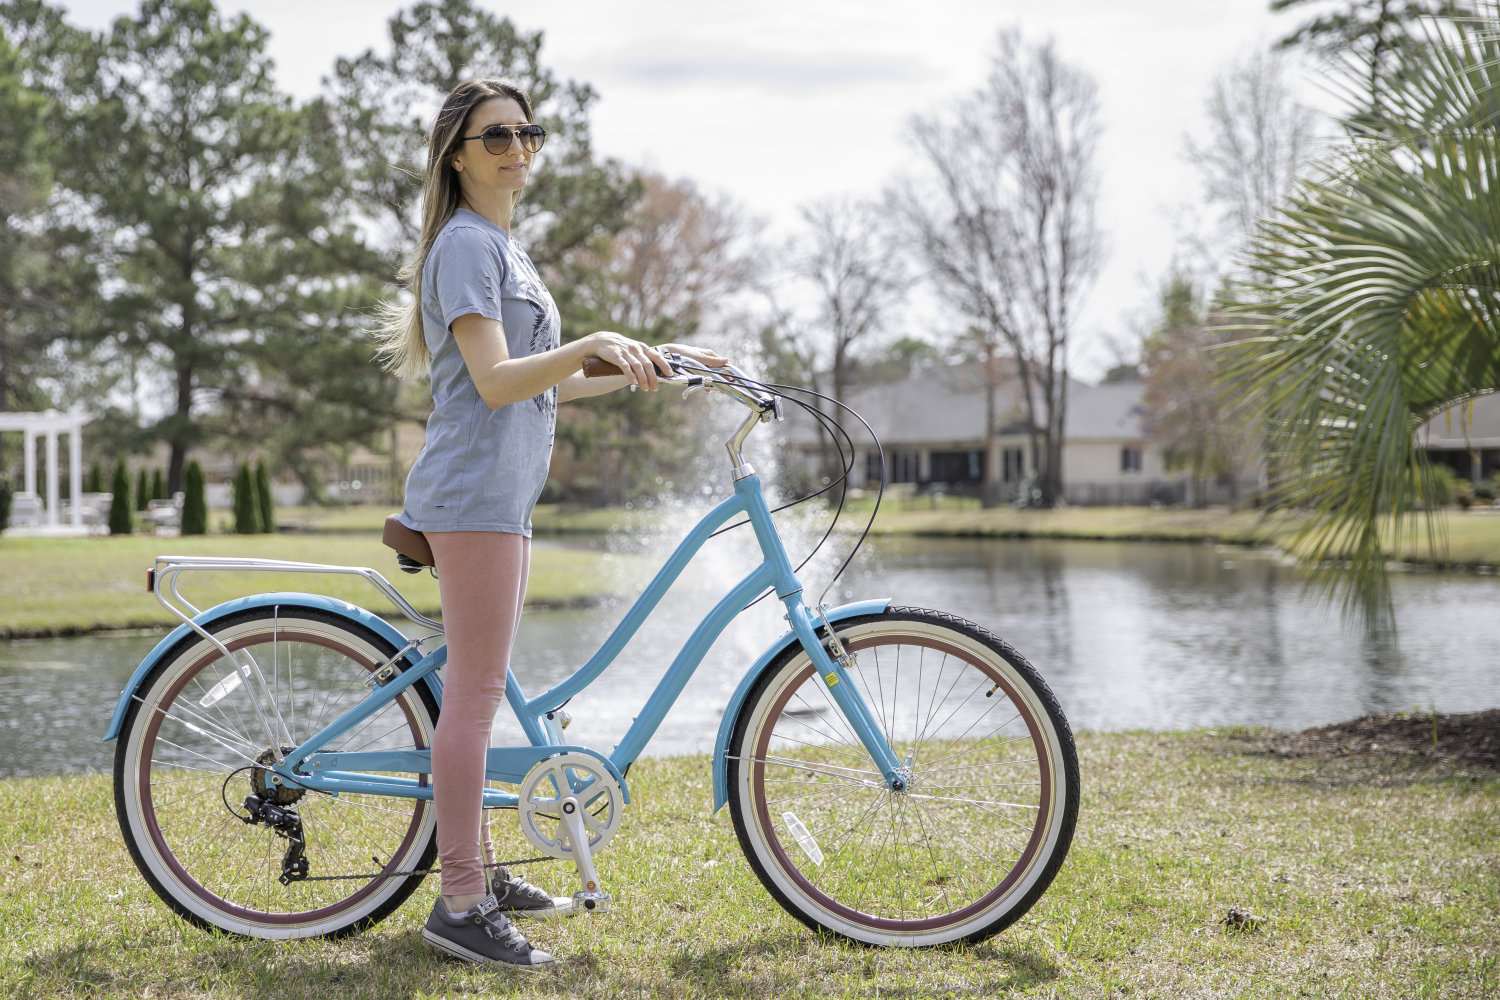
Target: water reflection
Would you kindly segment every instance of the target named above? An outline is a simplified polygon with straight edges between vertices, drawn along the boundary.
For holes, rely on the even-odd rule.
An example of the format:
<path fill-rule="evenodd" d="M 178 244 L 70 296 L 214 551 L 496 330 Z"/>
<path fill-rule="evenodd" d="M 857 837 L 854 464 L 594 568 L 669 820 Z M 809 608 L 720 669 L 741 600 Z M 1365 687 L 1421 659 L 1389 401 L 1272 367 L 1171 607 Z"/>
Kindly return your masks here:
<path fill-rule="evenodd" d="M 1397 575 L 1393 581 L 1400 640 L 1345 631 L 1336 614 L 1303 595 L 1297 573 L 1270 555 L 1213 546 L 1050 541 L 881 539 L 839 584 L 832 601 L 889 595 L 901 603 L 942 608 L 984 624 L 1013 644 L 1047 676 L 1075 727 L 1086 729 L 1170 729 L 1236 724 L 1295 729 L 1394 708 L 1472 711 L 1500 706 L 1500 680 L 1491 651 L 1500 646 L 1500 580 L 1489 576 Z M 58 640 L 23 640 L 0 645 L 0 775 L 109 769 L 113 745 L 98 742 L 119 690 L 158 635 L 108 635 Z M 695 621 L 739 575 L 737 559 L 702 560 L 595 687 L 570 703 L 569 739 L 607 749 L 619 739 L 682 644 L 679 623 Z M 762 602 L 720 639 L 647 750 L 655 755 L 710 750 L 724 704 L 749 664 L 784 627 L 778 605 Z M 537 693 L 562 679 L 602 643 L 624 608 L 530 613 L 522 626 L 515 663 L 528 690 Z M 623 575 L 629 571 L 604 554 L 600 572 Z M 808 583 L 815 595 L 828 571 L 815 566 Z M 730 537 L 715 543 L 731 551 L 749 542 Z M 640 584 L 622 577 L 621 591 Z"/>

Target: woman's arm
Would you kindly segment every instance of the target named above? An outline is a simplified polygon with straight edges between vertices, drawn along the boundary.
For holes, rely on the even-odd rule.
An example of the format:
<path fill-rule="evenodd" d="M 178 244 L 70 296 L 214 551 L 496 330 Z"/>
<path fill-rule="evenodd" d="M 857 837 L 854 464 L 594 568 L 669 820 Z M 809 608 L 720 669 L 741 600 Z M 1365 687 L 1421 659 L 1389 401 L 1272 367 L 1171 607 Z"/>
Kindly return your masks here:
<path fill-rule="evenodd" d="M 631 383 L 625 375 L 615 375 L 586 377 L 581 370 L 573 373 L 558 384 L 558 398 L 560 402 L 597 396 L 626 387 Z"/>
<path fill-rule="evenodd" d="M 563 397 L 563 386 L 580 368 L 584 357 L 598 356 L 620 368 L 626 374 L 593 380 L 612 384 L 600 392 L 633 384 L 652 391 L 657 387 L 658 368 L 663 374 L 671 373 L 664 359 L 646 344 L 609 331 L 599 331 L 561 347 L 522 358 L 510 358 L 501 323 L 471 312 L 454 320 L 451 329 L 459 350 L 483 401 L 494 410 L 535 396 L 557 385 Z"/>

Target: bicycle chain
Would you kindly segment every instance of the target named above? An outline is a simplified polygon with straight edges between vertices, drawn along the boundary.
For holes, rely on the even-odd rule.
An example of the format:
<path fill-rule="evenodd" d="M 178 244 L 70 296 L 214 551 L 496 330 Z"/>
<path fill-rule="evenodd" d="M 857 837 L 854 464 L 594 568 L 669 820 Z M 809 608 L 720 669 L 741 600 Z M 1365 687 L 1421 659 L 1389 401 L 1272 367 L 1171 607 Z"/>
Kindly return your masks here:
<path fill-rule="evenodd" d="M 434 868 L 409 870 L 387 873 L 360 874 L 327 876 L 305 876 L 295 880 L 299 882 L 364 879 L 368 880 L 417 875 L 423 876 L 440 873 L 442 868 Z M 531 858 L 491 863 L 483 866 L 488 869 L 520 866 L 540 862 L 558 860 L 547 856 L 540 856 Z"/>

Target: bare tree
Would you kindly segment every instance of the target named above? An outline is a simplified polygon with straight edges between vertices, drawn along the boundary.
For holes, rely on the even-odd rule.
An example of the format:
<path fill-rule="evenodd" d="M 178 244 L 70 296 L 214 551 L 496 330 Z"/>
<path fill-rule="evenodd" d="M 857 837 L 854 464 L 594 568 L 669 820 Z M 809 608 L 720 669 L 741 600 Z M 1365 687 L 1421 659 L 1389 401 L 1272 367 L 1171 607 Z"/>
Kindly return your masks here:
<path fill-rule="evenodd" d="M 688 339 L 728 350 L 721 327 L 735 297 L 759 268 L 754 222 L 728 199 L 706 197 L 690 182 L 647 172 L 631 178 L 641 194 L 618 232 L 598 237 L 572 251 L 568 260 L 573 281 L 555 286 L 560 299 L 587 322 L 618 329 L 655 344 Z M 575 461 L 579 471 L 571 478 L 578 495 L 599 502 L 625 502 L 638 484 L 663 476 L 671 479 L 691 463 L 696 435 L 682 433 L 686 411 L 665 394 L 617 394 L 594 401 L 589 407 L 567 407 L 559 414 L 560 470 Z"/>
<path fill-rule="evenodd" d="M 886 311 L 906 290 L 910 281 L 895 248 L 888 220 L 875 204 L 845 199 L 827 199 L 804 206 L 799 213 L 808 230 L 793 263 L 794 272 L 813 290 L 815 314 L 812 325 L 825 334 L 832 394 L 837 399 L 845 399 L 857 372 L 856 346 L 865 346 L 881 331 Z"/>
<path fill-rule="evenodd" d="M 643 331 L 661 328 L 664 321 L 677 329 L 661 331 L 675 337 L 677 331 L 695 329 L 728 297 L 740 289 L 757 269 L 752 222 L 727 197 L 709 198 L 686 179 L 672 180 L 658 173 L 645 172 L 635 175 L 642 191 L 623 228 L 597 249 L 590 269 L 597 276 L 587 294 L 588 304 L 614 324 Z"/>
<path fill-rule="evenodd" d="M 1099 133 L 1097 87 L 1089 75 L 1062 62 L 1051 42 L 1028 46 L 1014 29 L 1001 32 L 987 84 L 967 99 L 947 121 L 915 121 L 929 174 L 892 191 L 891 199 L 939 291 L 968 317 L 974 351 L 992 394 L 986 443 L 985 504 L 999 502 L 999 470 L 996 463 L 994 400 L 1001 359 L 1009 357 L 1028 422 L 1038 504 L 1052 507 L 1062 496 L 1062 446 L 1067 403 L 1068 349 L 1078 307 L 1098 272 L 1104 244 L 1095 219 L 1097 188 L 1094 158 Z"/>
<path fill-rule="evenodd" d="M 1208 123 L 1208 139 L 1200 143 L 1189 136 L 1184 139 L 1184 157 L 1198 169 L 1208 203 L 1218 210 L 1220 228 L 1213 241 L 1238 245 L 1252 232 L 1257 222 L 1290 192 L 1297 176 L 1312 155 L 1317 129 L 1317 114 L 1296 99 L 1287 83 L 1285 59 L 1273 52 L 1255 52 L 1228 67 L 1215 80 L 1205 106 Z"/>
<path fill-rule="evenodd" d="M 774 323 L 767 335 L 777 343 L 763 345 L 801 370 L 794 378 L 821 393 L 826 387 L 835 400 L 846 401 L 862 367 L 860 355 L 882 331 L 887 310 L 909 287 L 910 279 L 896 247 L 895 235 L 887 212 L 874 202 L 844 198 L 828 198 L 802 206 L 799 213 L 806 229 L 789 245 L 785 275 L 791 287 L 767 289 Z M 831 442 L 824 441 L 823 466 L 830 475 L 835 464 Z"/>
<path fill-rule="evenodd" d="M 1150 418 L 1152 436 L 1162 448 L 1168 469 L 1184 470 L 1190 475 L 1192 505 L 1206 506 L 1209 482 L 1217 478 L 1227 482 L 1230 503 L 1238 502 L 1238 484 L 1253 469 L 1256 456 L 1256 429 L 1234 406 L 1230 388 L 1221 381 L 1213 350 L 1229 336 L 1207 309 L 1199 289 L 1189 274 L 1177 269 L 1164 282 L 1160 298 L 1161 319 L 1142 342 L 1145 390 L 1142 402 Z"/>

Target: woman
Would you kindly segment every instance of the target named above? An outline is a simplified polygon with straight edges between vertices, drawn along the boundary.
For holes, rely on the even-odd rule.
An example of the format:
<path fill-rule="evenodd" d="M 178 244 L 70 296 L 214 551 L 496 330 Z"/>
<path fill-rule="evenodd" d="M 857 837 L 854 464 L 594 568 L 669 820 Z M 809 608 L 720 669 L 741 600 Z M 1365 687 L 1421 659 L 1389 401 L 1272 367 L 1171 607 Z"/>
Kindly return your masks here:
<path fill-rule="evenodd" d="M 390 319 L 381 351 L 388 366 L 403 376 L 430 374 L 434 403 L 425 445 L 409 473 L 402 522 L 425 533 L 434 554 L 448 649 L 443 708 L 432 744 L 432 769 L 442 892 L 422 932 L 425 941 L 466 960 L 534 968 L 554 961 L 517 932 L 508 917 L 553 915 L 571 906 L 500 869 L 487 878 L 494 857 L 482 808 L 485 762 L 492 721 L 504 695 L 505 677 L 527 581 L 531 513 L 548 474 L 557 402 L 623 388 L 654 390 L 668 366 L 654 348 L 616 333 L 601 330 L 563 346 L 557 308 L 526 253 L 510 236 L 512 214 L 545 136 L 523 91 L 495 80 L 460 83 L 447 97 L 432 128 L 424 187 L 422 241 L 402 275 L 411 283 L 413 302 Z M 579 367 L 591 355 L 618 365 L 623 375 L 584 380 Z M 716 367 L 727 362 L 711 351 L 668 344 L 667 348 Z"/>

